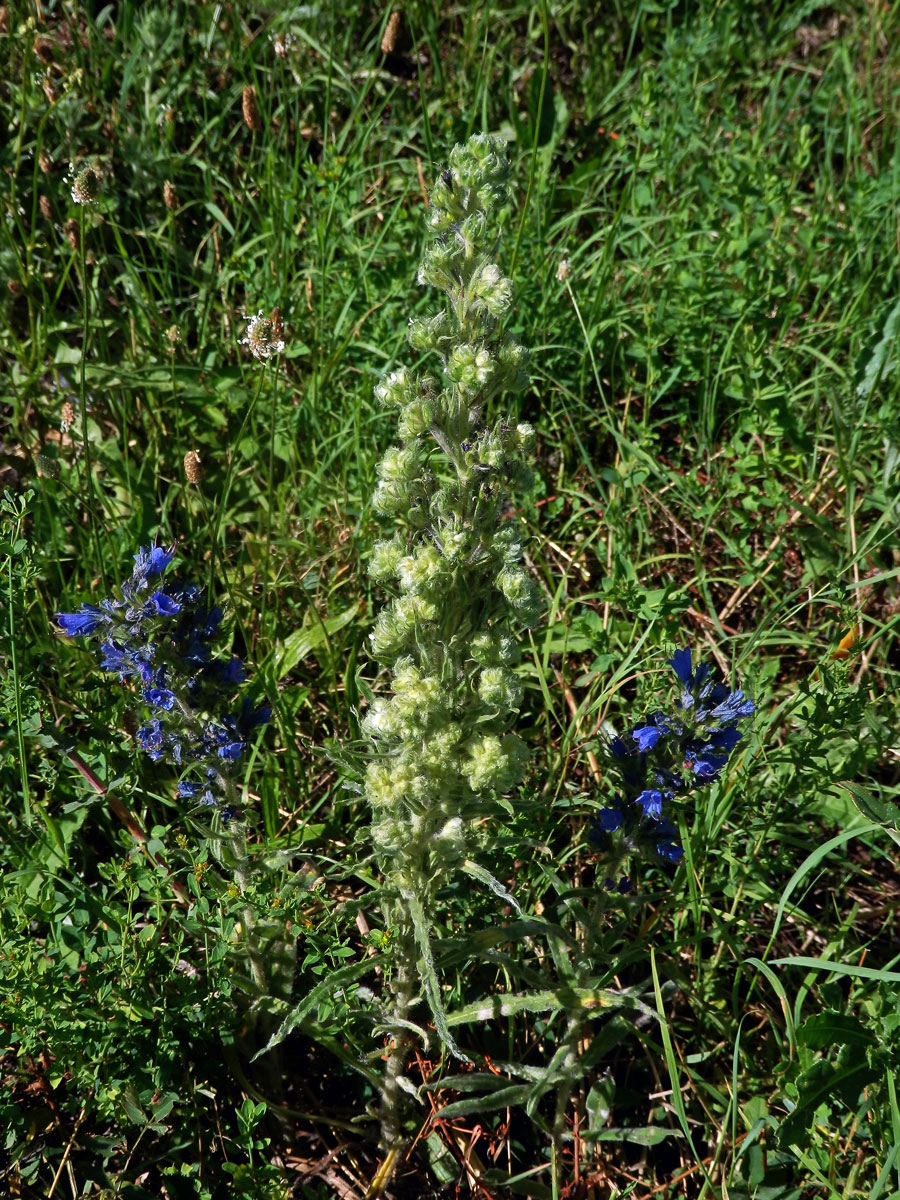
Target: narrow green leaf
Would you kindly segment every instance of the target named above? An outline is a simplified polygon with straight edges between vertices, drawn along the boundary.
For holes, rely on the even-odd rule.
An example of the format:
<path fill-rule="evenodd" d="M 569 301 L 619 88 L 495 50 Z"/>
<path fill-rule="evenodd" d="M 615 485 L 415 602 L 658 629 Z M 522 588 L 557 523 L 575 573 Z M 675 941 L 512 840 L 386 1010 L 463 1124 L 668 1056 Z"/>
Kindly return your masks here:
<path fill-rule="evenodd" d="M 440 984 L 434 963 L 428 924 L 421 901 L 412 891 L 403 890 L 402 895 L 412 919 L 416 943 L 421 957 L 420 973 L 425 989 L 437 1033 L 442 1041 L 454 1056 L 464 1062 L 472 1062 L 469 1058 L 461 1052 L 449 1030 L 449 1026 L 441 997 Z"/>
<path fill-rule="evenodd" d="M 668 1138 L 683 1136 L 680 1130 L 668 1129 L 657 1126 L 647 1126 L 645 1127 L 629 1127 L 605 1129 L 595 1132 L 587 1132 L 583 1135 L 585 1140 L 598 1141 L 613 1141 L 620 1142 L 625 1141 L 644 1146 L 651 1146 L 659 1144 Z"/>
<path fill-rule="evenodd" d="M 665 1013 L 655 958 L 655 950 L 651 946 L 650 959 L 654 990 L 659 1018 L 659 1026 L 672 1090 L 671 1101 L 695 1162 L 699 1165 L 708 1184 L 712 1189 L 714 1185 L 708 1173 L 706 1166 L 694 1147 L 689 1128 L 681 1090 L 678 1065 Z"/>
<path fill-rule="evenodd" d="M 447 1015 L 447 1024 L 451 1026 L 480 1022 L 524 1012 L 568 1011 L 579 1008 L 611 1010 L 619 1008 L 637 1009 L 656 1018 L 655 1011 L 633 996 L 627 993 L 603 989 L 558 989 L 514 995 L 502 993 L 479 1000 Z"/>
<path fill-rule="evenodd" d="M 502 1089 L 491 1095 L 481 1095 L 458 1101 L 454 1101 L 440 1109 L 441 1119 L 476 1114 L 512 1107 L 519 1107 L 524 1105 L 530 1089 L 529 1085 L 515 1084 Z"/>
<path fill-rule="evenodd" d="M 900 983 L 900 973 L 891 971 L 852 965 L 804 956 L 795 956 L 772 960 L 772 965 L 800 966 L 809 969 L 826 971 L 841 975 L 877 980 L 881 982 Z M 748 958 L 748 962 L 755 961 Z"/>
<path fill-rule="evenodd" d="M 276 648 L 270 663 L 265 664 L 273 671 L 275 680 L 280 681 L 301 661 L 329 639 L 334 634 L 351 622 L 359 614 L 359 606 L 355 602 L 341 613 L 333 617 L 318 620 L 317 624 L 298 629 L 286 637 L 281 645 Z"/>
<path fill-rule="evenodd" d="M 374 970 L 373 959 L 367 958 L 358 962 L 342 967 L 328 975 L 292 1009 L 264 1047 L 254 1055 L 252 1061 L 256 1061 L 260 1056 L 281 1043 L 322 1000 Z"/>

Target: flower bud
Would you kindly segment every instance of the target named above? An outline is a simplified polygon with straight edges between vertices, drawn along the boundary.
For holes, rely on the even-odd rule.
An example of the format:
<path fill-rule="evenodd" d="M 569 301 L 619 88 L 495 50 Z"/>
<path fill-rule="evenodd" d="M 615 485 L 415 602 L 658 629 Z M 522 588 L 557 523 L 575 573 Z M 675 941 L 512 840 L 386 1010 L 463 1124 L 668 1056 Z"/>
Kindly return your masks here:
<path fill-rule="evenodd" d="M 372 551 L 368 569 L 370 577 L 377 583 L 385 583 L 396 577 L 400 561 L 404 553 L 403 543 L 397 538 L 377 542 Z"/>
<path fill-rule="evenodd" d="M 391 662 L 408 644 L 409 630 L 401 625 L 395 614 L 393 604 L 384 608 L 379 612 L 369 638 L 374 657 L 384 662 Z"/>
<path fill-rule="evenodd" d="M 432 424 L 435 420 L 436 408 L 435 404 L 430 398 L 412 400 L 402 411 L 398 425 L 398 431 L 401 437 L 412 440 L 424 433 Z"/>
<path fill-rule="evenodd" d="M 476 304 L 482 306 L 494 317 L 499 317 L 508 309 L 512 301 L 512 286 L 510 281 L 503 277 L 495 264 L 487 263 L 473 278 L 469 286 L 469 293 Z"/>
<path fill-rule="evenodd" d="M 450 379 L 459 386 L 462 391 L 473 394 L 480 390 L 489 380 L 494 370 L 494 361 L 489 351 L 470 344 L 464 344 L 453 348 L 447 363 L 446 370 Z"/>
<path fill-rule="evenodd" d="M 463 857 L 465 850 L 465 832 L 463 822 L 459 817 L 449 819 L 442 828 L 435 834 L 435 844 L 440 854 L 454 859 Z"/>
<path fill-rule="evenodd" d="M 393 702 L 393 708 L 398 720 L 404 724 L 408 730 L 423 731 L 434 717 L 442 712 L 446 707 L 443 689 L 439 678 L 422 672 L 413 665 L 409 665 L 395 672 L 394 682 L 395 696 Z"/>
<path fill-rule="evenodd" d="M 468 558 L 471 552 L 473 543 L 473 535 L 467 530 L 455 530 L 443 534 L 442 545 L 443 556 L 449 566 L 455 566 L 460 564 Z"/>
<path fill-rule="evenodd" d="M 526 626 L 536 622 L 542 607 L 540 594 L 536 586 L 523 568 L 507 566 L 500 571 L 497 580 L 497 584 L 504 596 L 519 618 Z"/>
<path fill-rule="evenodd" d="M 433 316 L 424 318 L 414 318 L 410 320 L 407 335 L 410 345 L 415 349 L 422 351 L 435 351 L 442 354 L 448 346 L 451 340 L 449 334 L 445 329 L 447 318 L 446 312 L 442 311 Z"/>
<path fill-rule="evenodd" d="M 416 379 L 404 368 L 400 368 L 381 380 L 374 388 L 374 396 L 382 404 L 387 407 L 398 407 L 409 403 L 416 395 Z"/>
<path fill-rule="evenodd" d="M 395 736 L 399 731 L 400 723 L 391 703 L 383 699 L 376 699 L 362 721 L 363 728 L 373 737 L 388 737 Z"/>
<path fill-rule="evenodd" d="M 392 856 L 396 854 L 401 840 L 400 828 L 397 822 L 391 818 L 373 821 L 371 832 L 374 847 L 387 856 Z M 366 791 L 369 796 L 369 784 L 367 779 Z"/>
<path fill-rule="evenodd" d="M 523 688 L 517 677 L 505 667 L 497 666 L 489 666 L 482 671 L 478 683 L 478 691 L 482 700 L 486 705 L 503 713 L 520 708 L 523 692 Z"/>
<path fill-rule="evenodd" d="M 377 484 L 372 503 L 375 511 L 383 515 L 388 516 L 404 513 L 409 505 L 408 491 L 406 487 L 393 481 L 382 481 Z"/>
<path fill-rule="evenodd" d="M 388 482 L 411 483 L 416 479 L 420 472 L 420 459 L 419 454 L 415 446 L 405 446 L 403 447 L 391 447 L 385 453 L 378 467 L 378 474 L 381 480 Z"/>
<path fill-rule="evenodd" d="M 517 563 L 522 557 L 523 550 L 521 529 L 511 523 L 505 523 L 493 536 L 493 548 L 495 553 L 505 564 L 510 565 Z M 498 582 L 498 586 L 503 586 Z"/>
<path fill-rule="evenodd" d="M 497 470 L 503 466 L 506 456 L 500 439 L 488 434 L 480 440 L 473 453 L 476 462 L 483 466 Z"/>
<path fill-rule="evenodd" d="M 526 456 L 530 456 L 534 453 L 536 442 L 536 435 L 533 427 L 530 423 L 522 422 L 516 426 L 516 431 L 519 449 L 522 454 Z"/>
<path fill-rule="evenodd" d="M 467 746 L 468 753 L 462 768 L 473 791 L 478 794 L 491 790 L 508 791 L 521 780 L 527 758 L 527 752 L 523 742 L 513 733 L 501 738 L 494 734 L 488 734 L 471 740 Z"/>
<path fill-rule="evenodd" d="M 526 368 L 529 356 L 527 350 L 511 337 L 507 335 L 501 343 L 498 352 L 498 360 L 504 371 L 506 386 L 513 390 L 522 390 L 530 383 Z"/>
<path fill-rule="evenodd" d="M 470 259 L 474 256 L 478 249 L 485 245 L 487 238 L 487 222 L 485 214 L 480 211 L 475 211 L 456 227 L 455 234 L 456 238 L 466 258 Z"/>
<path fill-rule="evenodd" d="M 433 601 L 415 593 L 408 593 L 399 597 L 394 604 L 395 614 L 398 622 L 408 633 L 412 633 L 418 624 L 435 620 L 437 616 L 437 606 Z"/>
<path fill-rule="evenodd" d="M 446 292 L 451 292 L 458 286 L 457 269 L 457 257 L 452 246 L 446 245 L 437 242 L 426 251 L 417 279 L 420 285 L 430 285 Z"/>
<path fill-rule="evenodd" d="M 432 592 L 446 583 L 446 569 L 445 562 L 438 550 L 430 543 L 418 548 L 415 553 L 402 559 L 398 565 L 398 575 L 401 585 L 405 590 L 413 592 Z"/>
<path fill-rule="evenodd" d="M 438 779 L 445 776 L 456 777 L 459 772 L 459 760 L 458 747 L 463 735 L 462 727 L 456 722 L 449 721 L 438 728 L 429 730 L 428 736 L 424 743 L 422 761 L 433 775 Z"/>

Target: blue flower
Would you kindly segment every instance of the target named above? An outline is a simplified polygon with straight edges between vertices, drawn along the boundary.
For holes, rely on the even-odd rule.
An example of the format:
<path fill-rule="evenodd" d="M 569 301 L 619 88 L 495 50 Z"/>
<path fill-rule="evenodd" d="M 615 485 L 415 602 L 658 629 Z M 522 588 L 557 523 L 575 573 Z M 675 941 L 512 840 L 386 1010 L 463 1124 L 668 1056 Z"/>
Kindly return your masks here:
<path fill-rule="evenodd" d="M 742 737 L 742 733 L 733 725 L 731 725 L 711 732 L 709 738 L 709 746 L 717 750 L 730 754 Z"/>
<path fill-rule="evenodd" d="M 240 657 L 229 655 L 223 662 L 214 657 L 210 645 L 222 620 L 222 609 L 201 607 L 202 589 L 195 584 L 169 578 L 151 592 L 147 581 L 163 574 L 172 561 L 173 552 L 156 545 L 138 549 L 131 577 L 122 583 L 117 597 L 103 599 L 100 605 L 83 605 L 79 613 L 58 613 L 58 624 L 70 636 L 91 636 L 102 630 L 101 667 L 123 678 L 139 676 L 142 686 L 141 697 L 155 714 L 138 729 L 135 740 L 153 761 L 165 761 L 180 766 L 190 764 L 207 772 L 205 785 L 184 779 L 178 786 L 178 796 L 219 808 L 227 801 L 229 814 L 234 812 L 233 764 L 241 758 L 252 730 L 269 720 L 271 710 L 244 697 L 237 712 L 222 711 L 246 676 Z"/>
<path fill-rule="evenodd" d="M 156 708 L 167 711 L 171 711 L 174 707 L 176 698 L 172 691 L 164 687 L 151 687 L 145 689 L 143 693 L 145 700 Z"/>
<path fill-rule="evenodd" d="M 157 717 L 144 726 L 138 729 L 136 736 L 137 741 L 153 760 L 157 761 L 163 756 L 164 734 L 161 722 Z"/>
<path fill-rule="evenodd" d="M 238 684 L 245 681 L 247 677 L 240 658 L 236 656 L 232 656 L 228 663 L 220 666 L 220 677 L 223 682 L 231 684 Z"/>
<path fill-rule="evenodd" d="M 645 816 L 658 821 L 662 812 L 663 795 L 659 790 L 653 789 L 646 789 L 637 796 L 635 802 L 641 804 Z"/>
<path fill-rule="evenodd" d="M 161 591 L 156 591 L 151 595 L 151 600 L 158 614 L 165 616 L 172 616 L 177 614 L 181 609 L 181 605 L 175 599 Z"/>
<path fill-rule="evenodd" d="M 104 642 L 100 647 L 102 655 L 101 669 L 118 673 L 124 678 L 137 672 L 138 668 L 135 661 L 134 651 L 127 652 L 114 643 Z"/>
<path fill-rule="evenodd" d="M 755 706 L 752 701 L 745 697 L 743 692 L 739 687 L 712 710 L 712 717 L 723 723 L 732 723 L 740 719 L 751 716 L 755 710 Z"/>
<path fill-rule="evenodd" d="M 91 634 L 104 624 L 108 625 L 112 618 L 102 608 L 89 604 L 83 604 L 79 613 L 56 613 L 57 624 L 70 636 L 87 636 Z"/>
<path fill-rule="evenodd" d="M 692 654 L 690 648 L 683 648 L 675 651 L 669 661 L 679 679 L 686 685 L 690 683 L 692 678 Z"/>
<path fill-rule="evenodd" d="M 689 748 L 686 752 L 685 763 L 695 776 L 706 782 L 712 782 L 716 780 L 727 762 L 728 753 L 714 753 L 715 748 L 708 745 L 702 745 Z"/>
<path fill-rule="evenodd" d="M 144 549 L 142 546 L 134 557 L 136 565 L 133 572 L 132 580 L 136 582 L 163 573 L 172 561 L 174 556 L 174 547 L 168 550 L 156 545 Z"/>
<path fill-rule="evenodd" d="M 600 829 L 605 832 L 614 832 L 621 826 L 623 819 L 623 815 L 619 810 L 612 808 L 603 808 L 596 815 L 595 820 Z"/>
<path fill-rule="evenodd" d="M 649 713 L 622 738 L 612 736 L 603 742 L 608 777 L 619 790 L 614 803 L 594 817 L 590 839 L 625 862 L 627 856 L 649 852 L 675 864 L 684 856 L 676 828 L 663 815 L 663 810 L 678 796 L 693 792 L 718 780 L 742 736 L 741 723 L 752 715 L 756 708 L 739 687 L 733 690 L 716 678 L 715 670 L 701 661 L 695 665 L 689 648 L 676 649 L 669 661 L 682 689 L 672 715 L 664 710 Z"/>
<path fill-rule="evenodd" d="M 651 725 L 647 725 L 638 727 L 632 730 L 632 737 L 636 741 L 641 752 L 645 753 L 653 748 L 662 736 L 660 730 Z"/>
<path fill-rule="evenodd" d="M 240 734 L 246 737 L 253 729 L 268 723 L 271 717 L 271 706 L 265 705 L 256 708 L 250 697 L 244 697 L 237 719 L 227 718 L 225 722 L 228 727 L 236 729 Z"/>

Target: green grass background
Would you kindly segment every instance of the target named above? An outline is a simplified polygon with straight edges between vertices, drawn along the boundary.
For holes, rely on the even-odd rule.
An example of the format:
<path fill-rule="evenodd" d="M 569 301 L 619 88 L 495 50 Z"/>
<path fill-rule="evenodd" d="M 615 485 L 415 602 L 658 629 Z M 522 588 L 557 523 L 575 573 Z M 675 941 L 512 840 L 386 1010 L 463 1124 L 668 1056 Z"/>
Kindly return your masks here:
<path fill-rule="evenodd" d="M 580 1105 L 594 1132 L 656 1126 L 672 1136 L 587 1140 L 579 1179 L 638 1194 L 898 1196 L 900 1132 L 891 1037 L 898 1004 L 889 971 L 898 953 L 893 843 L 861 819 L 837 780 L 856 780 L 887 801 L 897 788 L 898 463 L 900 442 L 898 339 L 900 21 L 895 3 L 595 3 L 404 5 L 393 50 L 380 51 L 390 9 L 327 2 L 309 5 L 12 3 L 0 10 L 3 236 L 0 245 L 0 480 L 5 488 L 0 780 L 6 1120 L 3 1178 L 24 1195 L 229 1195 L 339 1195 L 303 1172 L 336 1146 L 346 1194 L 361 1195 L 376 1158 L 362 1114 L 373 1093 L 353 1064 L 369 1047 L 338 999 L 290 1044 L 292 1125 L 254 1136 L 235 1114 L 244 1088 L 225 951 L 237 912 L 158 770 L 135 756 L 126 695 L 53 627 L 52 614 L 106 593 L 156 531 L 179 544 L 180 569 L 206 581 L 229 612 L 234 649 L 252 663 L 255 691 L 275 704 L 273 728 L 247 774 L 261 852 L 296 849 L 257 902 L 282 907 L 301 934 L 297 995 L 367 946 L 345 905 L 370 883 L 364 807 L 322 746 L 355 744 L 358 709 L 377 682 L 364 648 L 375 604 L 364 566 L 379 527 L 369 508 L 377 461 L 394 434 L 371 394 L 380 373 L 413 360 L 405 324 L 434 303 L 414 279 L 424 235 L 425 192 L 455 142 L 484 129 L 509 140 L 517 198 L 499 254 L 518 287 L 511 330 L 532 352 L 532 384 L 515 413 L 538 429 L 538 489 L 525 510 L 531 568 L 547 593 L 547 619 L 530 640 L 521 730 L 534 747 L 529 809 L 507 832 L 507 876 L 532 908 L 554 891 L 546 856 L 515 853 L 515 839 L 545 846 L 567 887 L 594 877 L 585 813 L 604 798 L 585 757 L 604 722 L 619 726 L 647 702 L 666 646 L 689 644 L 740 680 L 760 705 L 754 735 L 736 770 L 686 817 L 690 854 L 678 874 L 651 871 L 615 946 L 621 968 L 648 974 L 648 946 L 665 983 L 669 1043 L 652 1030 L 586 1067 Z M 801 1070 L 838 1070 L 836 1045 L 794 1041 L 805 1018 L 823 1010 L 874 1023 L 888 1065 L 864 1095 L 826 1087 L 804 1140 L 779 1146 L 774 1133 Z M 511 1177 L 544 1164 L 547 1149 L 526 1117 L 489 1114 L 478 1154 Z M 460 1170 L 439 1131 L 423 1141 L 396 1187 L 407 1195 L 451 1194 Z M 191 917 L 174 919 L 164 878 L 136 850 L 109 797 L 136 814 L 196 896 Z M 279 306 L 287 350 L 263 368 L 239 346 L 246 314 Z M 70 199 L 67 170 L 97 161 L 105 179 L 99 203 L 79 211 Z M 571 1161 L 553 1183 L 545 1170 L 512 1188 L 532 1196 L 576 1182 Z M 493 897 L 452 899 L 474 924 L 491 921 Z M 809 959 L 876 968 L 876 979 L 809 967 Z M 261 129 L 242 121 L 242 91 L 254 88 Z M 181 461 L 197 449 L 206 479 L 189 485 Z M 480 969 L 469 962 L 450 987 L 462 1000 Z M 850 630 L 859 632 L 849 658 L 832 657 Z M 747 966 L 803 954 L 806 965 Z M 673 1087 L 693 1138 L 683 1139 Z"/>

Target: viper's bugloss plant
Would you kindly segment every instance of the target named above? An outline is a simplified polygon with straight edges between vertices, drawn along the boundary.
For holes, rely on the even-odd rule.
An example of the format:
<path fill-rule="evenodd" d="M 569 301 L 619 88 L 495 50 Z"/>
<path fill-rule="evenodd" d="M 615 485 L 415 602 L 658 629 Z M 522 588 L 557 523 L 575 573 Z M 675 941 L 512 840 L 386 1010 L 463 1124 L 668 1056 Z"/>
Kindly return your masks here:
<path fill-rule="evenodd" d="M 677 796 L 684 796 L 716 781 L 743 735 L 740 725 L 752 716 L 755 706 L 739 687 L 734 690 L 716 679 L 714 670 L 700 661 L 694 669 L 691 651 L 686 648 L 675 651 L 669 662 L 683 687 L 672 714 L 655 710 L 622 736 L 609 737 L 603 745 L 607 779 L 618 789 L 613 800 L 596 815 L 590 837 L 602 848 L 608 873 L 613 876 L 636 854 L 679 862 L 684 852 L 677 839 L 677 830 L 665 814 Z M 620 889 L 627 890 L 627 877 L 619 879 Z"/>
<path fill-rule="evenodd" d="M 364 787 L 372 812 L 372 837 L 384 880 L 384 916 L 396 936 L 389 1034 L 393 1042 L 384 1082 L 383 1143 L 391 1151 L 399 1144 L 398 1087 L 407 1059 L 420 972 L 436 1029 L 446 1047 L 459 1054 L 446 1025 L 431 950 L 439 890 L 462 868 L 502 893 L 500 885 L 467 855 L 477 842 L 475 828 L 522 779 L 527 757 L 525 744 L 511 729 L 522 695 L 514 627 L 535 625 L 542 607 L 538 589 L 522 564 L 523 533 L 510 499 L 530 489 L 533 477 L 528 462 L 536 437 L 530 424 L 513 424 L 492 412 L 492 403 L 502 392 L 526 386 L 526 350 L 500 327 L 512 301 L 512 285 L 494 261 L 503 211 L 510 203 L 507 156 L 501 139 L 479 134 L 453 150 L 432 191 L 427 221 L 435 238 L 424 255 L 418 279 L 445 294 L 444 306 L 436 314 L 410 322 L 408 340 L 414 349 L 439 355 L 444 379 L 403 368 L 391 373 L 375 387 L 377 399 L 398 411 L 400 441 L 382 457 L 373 507 L 395 524 L 392 536 L 374 547 L 369 573 L 394 596 L 378 615 L 371 638 L 372 654 L 391 670 L 391 696 L 375 700 L 363 723 L 373 747 Z"/>
<path fill-rule="evenodd" d="M 641 861 L 678 863 L 684 854 L 675 823 L 670 818 L 679 799 L 718 779 L 743 734 L 740 727 L 756 709 L 740 688 L 733 690 L 715 678 L 714 670 L 701 662 L 694 668 L 690 649 L 678 649 L 669 660 L 682 687 L 672 713 L 656 709 L 621 735 L 607 736 L 601 746 L 604 785 L 616 790 L 612 799 L 595 815 L 589 836 L 600 852 L 598 879 L 590 906 L 567 900 L 582 926 L 562 974 L 576 992 L 602 983 L 611 972 L 610 947 L 604 944 L 613 908 L 632 903 L 619 898 L 632 890 L 631 874 Z M 558 1157 L 566 1136 L 566 1112 L 571 1095 L 582 1076 L 581 1057 L 585 1028 L 592 1015 L 583 1005 L 571 1005 L 568 1012 L 564 1044 L 553 1070 L 547 1073 L 556 1085 L 556 1111 L 551 1129 Z"/>
<path fill-rule="evenodd" d="M 57 624 L 70 636 L 101 638 L 102 670 L 139 681 L 143 703 L 150 709 L 149 719 L 137 730 L 136 741 L 153 761 L 168 761 L 186 772 L 178 785 L 178 795 L 219 810 L 227 822 L 238 807 L 234 771 L 253 729 L 267 722 L 272 711 L 266 706 L 257 708 L 246 696 L 236 713 L 226 711 L 236 690 L 246 678 L 241 659 L 233 655 L 226 659 L 214 658 L 211 647 L 224 613 L 217 607 L 208 610 L 202 602 L 202 588 L 173 577 L 155 584 L 171 564 L 175 553 L 157 545 L 137 551 L 132 576 L 122 584 L 119 597 L 104 598 L 99 605 L 85 603 L 77 613 L 57 613 Z"/>
<path fill-rule="evenodd" d="M 103 670 L 137 681 L 150 716 L 137 731 L 136 740 L 152 760 L 171 763 L 183 773 L 177 787 L 178 797 L 213 811 L 210 848 L 242 893 L 248 889 L 255 869 L 264 869 L 248 853 L 244 822 L 240 820 L 236 772 L 253 730 L 268 721 L 272 710 L 244 698 L 237 711 L 230 711 L 236 692 L 246 676 L 238 656 L 216 657 L 211 648 L 223 616 L 221 609 L 205 607 L 201 587 L 174 576 L 161 580 L 174 558 L 174 550 L 156 545 L 139 549 L 131 577 L 122 584 L 118 595 L 103 599 L 99 604 L 85 603 L 77 613 L 57 613 L 57 623 L 68 635 L 99 639 Z M 249 963 L 254 1001 L 266 1001 L 275 989 L 276 975 L 285 956 L 285 931 L 280 923 L 258 923 L 249 905 L 244 909 L 242 939 Z"/>

